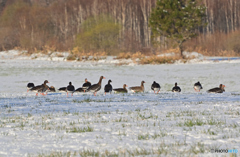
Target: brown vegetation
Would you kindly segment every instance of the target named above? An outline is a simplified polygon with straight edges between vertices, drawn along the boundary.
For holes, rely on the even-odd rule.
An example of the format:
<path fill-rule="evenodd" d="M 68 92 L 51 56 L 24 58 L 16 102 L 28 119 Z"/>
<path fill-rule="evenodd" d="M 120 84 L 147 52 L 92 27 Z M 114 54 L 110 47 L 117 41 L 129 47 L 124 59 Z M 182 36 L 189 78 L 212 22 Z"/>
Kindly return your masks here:
<path fill-rule="evenodd" d="M 115 24 L 122 25 L 117 37 L 117 43 L 108 50 L 108 44 L 103 47 L 85 50 L 85 48 L 78 53 L 83 53 L 90 52 L 90 56 L 99 52 L 104 52 L 109 55 L 114 55 L 121 52 L 132 52 L 130 53 L 140 52 L 144 54 L 142 50 L 146 48 L 149 51 L 147 55 L 174 47 L 171 41 L 167 41 L 164 37 L 159 38 L 159 42 L 160 46 L 155 46 L 151 41 L 151 31 L 148 26 L 148 22 L 150 15 L 152 9 L 155 5 L 156 0 L 67 0 L 15 0 L 3 0 L 0 6 L 0 50 L 8 50 L 16 48 L 27 50 L 32 53 L 41 51 L 45 53 L 53 51 L 71 51 L 80 45 L 75 44 L 77 38 L 83 31 L 83 22 L 92 17 L 96 17 L 101 14 L 105 14 L 111 16 Z M 206 28 L 199 28 L 199 37 L 184 44 L 184 47 L 188 50 L 201 51 L 201 53 L 209 55 L 221 55 L 234 56 L 240 54 L 240 47 L 238 41 L 240 30 L 240 0 L 201 0 L 207 6 L 206 15 L 206 21 L 208 24 Z"/>

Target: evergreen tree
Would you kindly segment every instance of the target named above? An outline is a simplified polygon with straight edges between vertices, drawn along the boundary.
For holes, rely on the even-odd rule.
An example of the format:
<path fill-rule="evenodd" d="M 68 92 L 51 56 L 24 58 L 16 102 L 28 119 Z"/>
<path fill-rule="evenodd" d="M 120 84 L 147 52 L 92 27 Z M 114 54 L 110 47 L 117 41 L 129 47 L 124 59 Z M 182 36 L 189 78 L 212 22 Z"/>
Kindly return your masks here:
<path fill-rule="evenodd" d="M 187 40 L 192 38 L 193 37 L 197 36 L 196 29 L 200 27 L 206 26 L 206 23 L 202 22 L 205 16 L 205 7 L 201 5 L 199 5 L 200 3 L 196 0 L 157 0 L 156 6 L 152 11 L 150 19 L 149 24 L 152 29 L 153 34 L 152 34 L 154 39 L 154 37 L 164 36 L 168 38 L 172 39 L 176 42 L 177 42 L 179 48 L 181 52 L 182 57 L 184 57 L 182 53 L 183 53 L 183 48 L 182 44 Z"/>

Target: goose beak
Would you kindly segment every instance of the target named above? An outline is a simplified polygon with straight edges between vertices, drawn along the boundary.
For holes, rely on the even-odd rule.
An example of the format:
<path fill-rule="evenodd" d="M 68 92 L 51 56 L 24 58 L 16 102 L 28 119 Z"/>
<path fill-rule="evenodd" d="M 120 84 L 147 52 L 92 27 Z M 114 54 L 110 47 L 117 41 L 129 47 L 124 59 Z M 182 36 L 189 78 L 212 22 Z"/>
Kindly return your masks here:
<path fill-rule="evenodd" d="M 127 84 L 126 87 L 128 87 Z"/>
<path fill-rule="evenodd" d="M 104 76 L 103 79 L 106 79 Z"/>

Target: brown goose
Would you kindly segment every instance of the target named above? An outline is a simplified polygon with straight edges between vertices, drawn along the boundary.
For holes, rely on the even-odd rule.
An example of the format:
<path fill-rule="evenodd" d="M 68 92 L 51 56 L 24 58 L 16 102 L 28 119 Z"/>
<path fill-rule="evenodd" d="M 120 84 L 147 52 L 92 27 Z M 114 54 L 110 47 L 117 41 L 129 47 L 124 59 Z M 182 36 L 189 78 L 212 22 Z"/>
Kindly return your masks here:
<path fill-rule="evenodd" d="M 225 88 L 224 90 L 225 85 L 220 84 L 219 87 L 213 88 L 208 90 L 207 92 L 210 93 L 221 93 L 225 92 Z"/>
<path fill-rule="evenodd" d="M 141 84 L 141 86 L 130 87 L 129 89 L 135 93 L 136 92 L 144 92 L 144 85 L 145 81 L 142 81 Z"/>
<path fill-rule="evenodd" d="M 50 88 L 45 84 L 49 83 L 48 80 L 45 80 L 43 84 L 41 85 L 36 86 L 30 89 L 30 91 L 36 92 L 36 96 L 38 96 L 38 93 L 42 93 L 40 94 L 44 95 L 44 92 Z"/>
<path fill-rule="evenodd" d="M 47 91 L 52 92 L 56 92 L 55 88 L 56 87 L 52 86 L 48 88 L 50 89 Z"/>
<path fill-rule="evenodd" d="M 96 84 L 91 85 L 87 90 L 87 91 L 95 93 L 94 94 L 95 97 L 98 90 L 99 91 L 101 88 L 102 79 L 105 79 L 105 77 L 101 76 L 98 83 Z"/>
<path fill-rule="evenodd" d="M 126 89 L 127 85 L 125 84 L 124 83 L 123 88 L 117 88 L 112 90 L 116 93 L 128 93 L 128 90 Z"/>

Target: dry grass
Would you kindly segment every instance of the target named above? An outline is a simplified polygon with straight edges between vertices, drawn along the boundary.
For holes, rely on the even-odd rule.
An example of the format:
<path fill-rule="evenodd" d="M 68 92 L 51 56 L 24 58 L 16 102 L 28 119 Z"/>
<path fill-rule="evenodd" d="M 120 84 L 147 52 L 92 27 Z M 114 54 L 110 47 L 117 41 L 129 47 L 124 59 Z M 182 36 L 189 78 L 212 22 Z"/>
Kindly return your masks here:
<path fill-rule="evenodd" d="M 180 60 L 180 57 L 173 56 L 169 57 L 163 56 L 153 56 L 145 58 L 144 58 L 140 60 L 140 64 L 163 64 L 167 63 L 169 64 L 173 63 L 178 60 Z"/>
<path fill-rule="evenodd" d="M 79 47 L 74 47 L 72 51 L 71 49 L 71 53 L 67 58 L 67 60 L 75 60 L 79 61 L 86 60 L 96 60 L 94 61 L 106 58 L 107 54 L 106 52 L 88 52 L 80 51 Z"/>
<path fill-rule="evenodd" d="M 119 53 L 119 55 L 115 58 L 118 59 L 130 59 L 132 55 L 130 52 L 125 52 L 127 53 Z"/>
<path fill-rule="evenodd" d="M 223 32 L 218 32 L 218 31 L 212 34 L 205 35 L 203 34 L 199 35 L 197 38 L 187 41 L 184 45 L 184 46 L 187 51 L 195 51 L 202 54 L 206 56 L 223 56 L 227 57 L 240 56 L 240 46 L 239 42 L 240 38 L 240 30 L 235 30 L 237 31 L 227 33 Z"/>
<path fill-rule="evenodd" d="M 160 64 L 169 63 L 173 63 L 177 60 L 180 60 L 181 58 L 179 54 L 179 49 L 167 49 L 163 51 L 162 50 L 161 54 L 167 54 L 163 56 L 159 56 L 160 53 L 154 54 L 147 56 L 140 52 L 132 53 L 129 52 L 125 53 L 120 53 L 117 57 L 116 59 L 132 59 L 135 63 L 144 64 Z M 169 53 L 173 53 L 173 51 L 176 55 L 172 56 L 170 55 L 166 55 Z"/>

